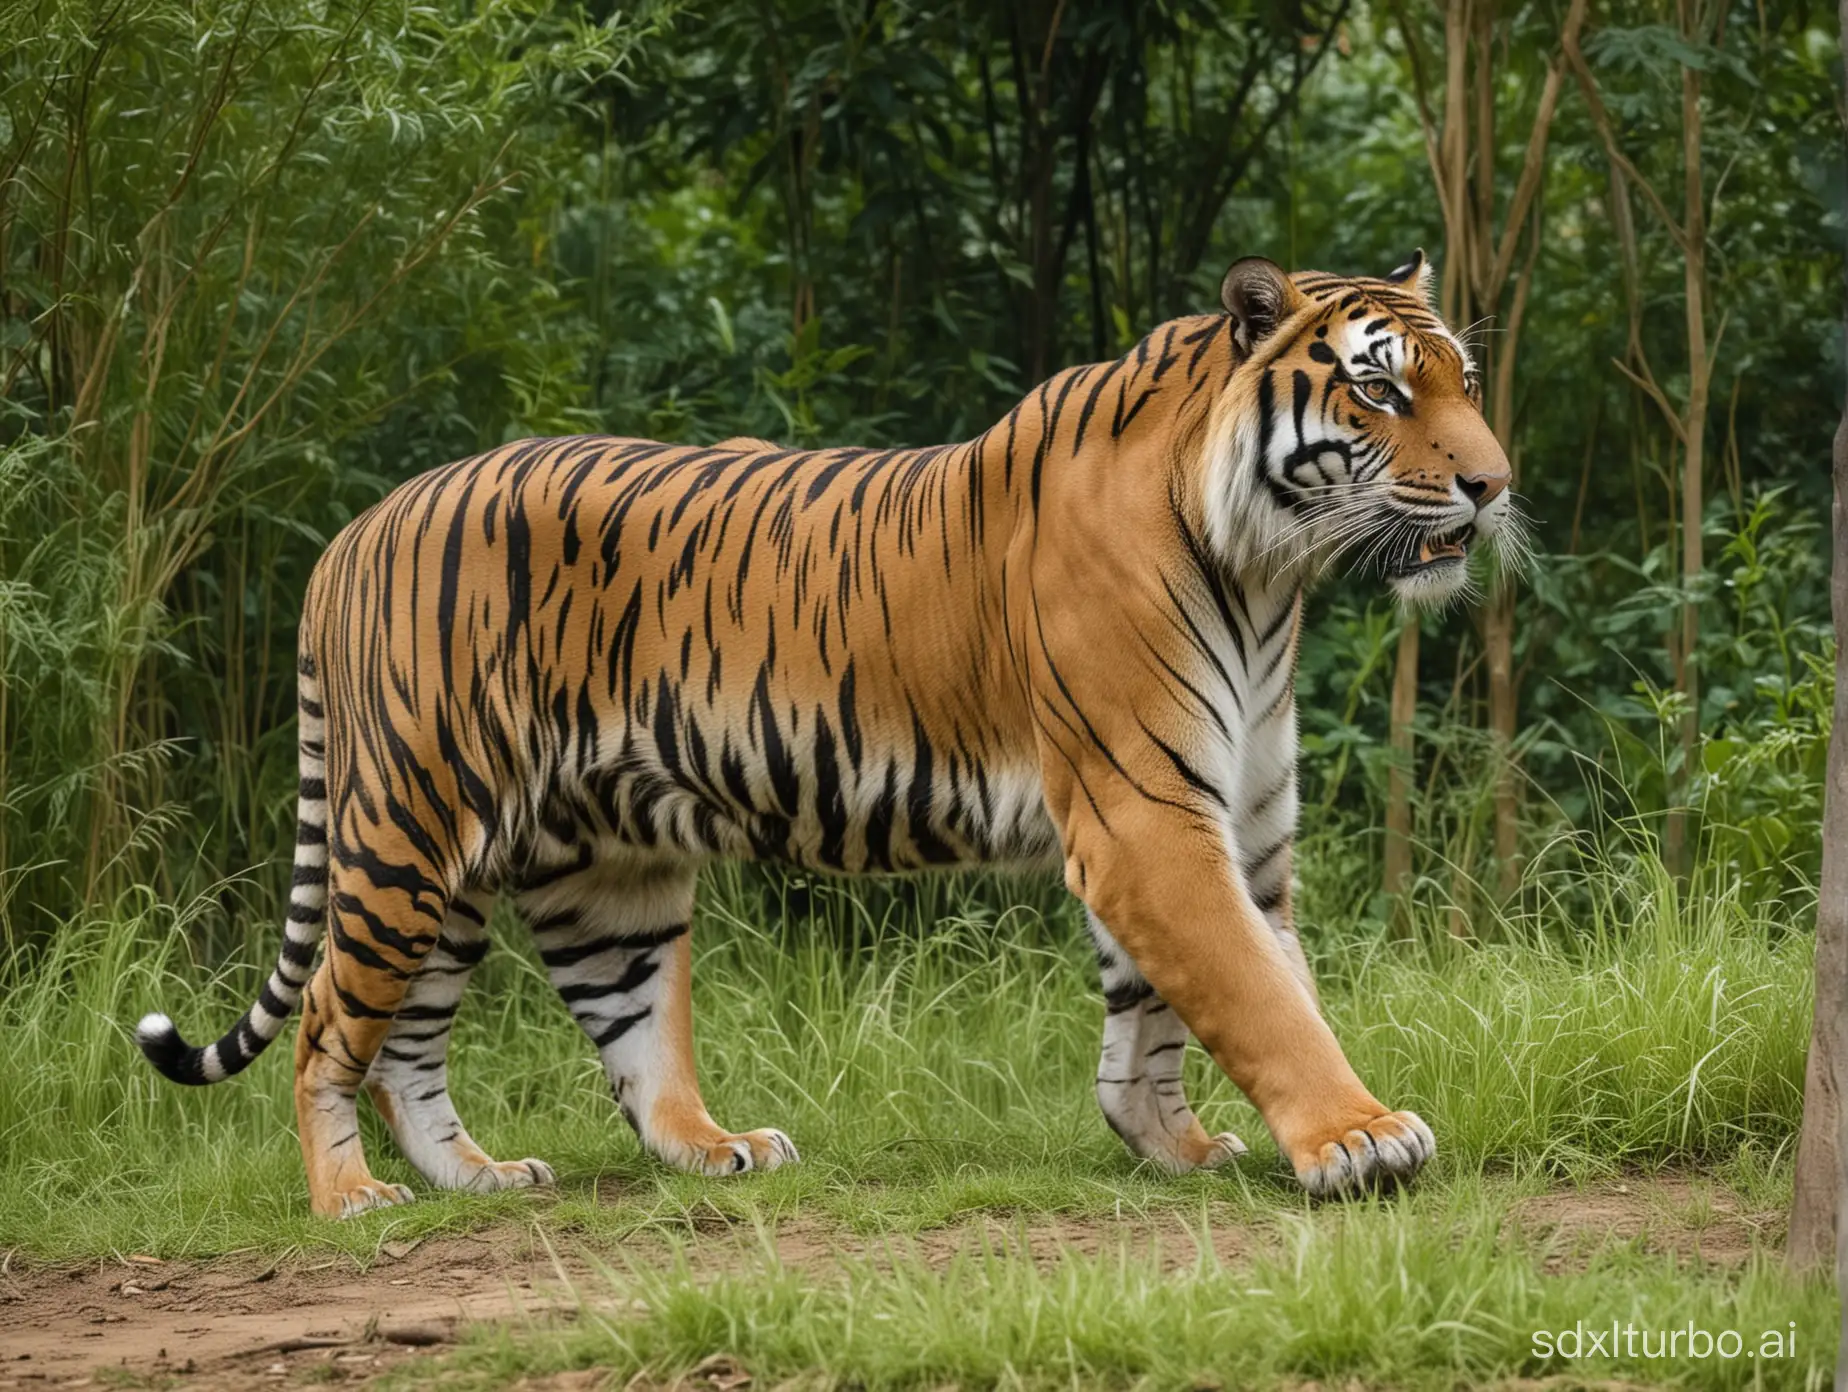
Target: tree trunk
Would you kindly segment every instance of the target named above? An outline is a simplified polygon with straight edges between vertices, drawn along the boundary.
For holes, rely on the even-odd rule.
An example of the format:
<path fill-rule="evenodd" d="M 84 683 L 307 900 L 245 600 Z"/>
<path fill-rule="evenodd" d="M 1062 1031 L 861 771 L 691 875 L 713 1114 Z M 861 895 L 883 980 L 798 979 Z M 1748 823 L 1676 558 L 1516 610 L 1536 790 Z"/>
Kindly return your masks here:
<path fill-rule="evenodd" d="M 1483 405 L 1489 423 L 1516 471 L 1520 454 L 1513 437 L 1513 375 L 1527 298 L 1543 232 L 1540 216 L 1549 137 L 1564 79 L 1564 56 L 1550 60 L 1528 132 L 1522 168 L 1504 208 L 1499 234 L 1496 219 L 1496 0 L 1447 0 L 1444 29 L 1445 68 L 1441 131 L 1425 103 L 1415 34 L 1400 8 L 1394 12 L 1412 61 L 1427 152 L 1444 222 L 1446 241 L 1439 311 L 1453 325 L 1501 312 L 1511 283 L 1514 291 L 1498 334 L 1477 347 L 1481 367 L 1492 386 Z M 1519 703 L 1513 651 L 1517 620 L 1512 587 L 1498 582 L 1480 610 L 1488 680 L 1488 714 L 1495 760 L 1493 812 L 1497 891 L 1504 899 L 1519 885 L 1519 784 L 1514 752 Z M 1572 0 L 1561 26 L 1562 54 L 1575 51 L 1588 0 Z M 1410 749 L 1410 731 L 1397 725 L 1401 709 L 1395 688 L 1393 747 Z M 1394 815 L 1407 816 L 1395 797 L 1388 807 L 1389 849 Z M 1398 868 L 1389 861 L 1385 886 L 1392 893 Z M 1514 262 L 1524 238 L 1528 250 L 1517 275 Z M 1454 912 L 1453 930 L 1467 927 L 1465 914 Z M 1408 699 L 1402 713 L 1408 723 L 1415 709 Z"/>
<path fill-rule="evenodd" d="M 1405 894 L 1411 879 L 1411 823 L 1410 792 L 1413 780 L 1413 723 L 1416 708 L 1420 628 L 1416 612 L 1407 610 L 1399 638 L 1390 706 L 1390 759 L 1384 855 L 1384 889 L 1394 901 L 1391 911 L 1393 935 L 1403 938 L 1412 937 L 1412 921 Z"/>
<path fill-rule="evenodd" d="M 1685 204 L 1684 221 L 1686 248 L 1684 278 L 1685 317 L 1689 359 L 1689 392 L 1685 409 L 1681 514 L 1683 600 L 1674 654 L 1677 691 L 1687 703 L 1679 727 L 1680 772 L 1665 837 L 1665 860 L 1678 879 L 1690 875 L 1693 860 L 1691 800 L 1699 735 L 1698 604 L 1693 592 L 1704 566 L 1702 539 L 1704 436 L 1711 370 L 1704 324 L 1705 257 L 1704 188 L 1701 170 L 1700 72 L 1689 63 L 1682 66 L 1682 110 Z M 1692 44 L 1703 41 L 1694 0 L 1678 0 L 1682 36 Z"/>
<path fill-rule="evenodd" d="M 1497 894 L 1505 900 L 1515 892 L 1520 880 L 1519 839 L 1519 794 L 1513 748 L 1517 722 L 1517 701 L 1513 671 L 1514 611 L 1512 586 L 1499 582 L 1484 603 L 1483 626 L 1485 653 L 1488 676 L 1489 720 L 1494 756 L 1493 812 Z"/>
<path fill-rule="evenodd" d="M 1493 814 L 1497 893 L 1505 899 L 1518 883 L 1518 804 L 1512 746 L 1517 724 L 1513 650 L 1515 620 L 1512 588 L 1497 580 L 1480 608 L 1488 681 L 1488 717 L 1493 755 Z M 1471 240 L 1475 263 L 1471 279 L 1478 313 L 1500 311 L 1503 287 L 1495 275 L 1494 185 L 1496 144 L 1494 126 L 1494 9 L 1492 0 L 1477 0 L 1476 73 L 1477 99 L 1476 128 L 1472 134 L 1477 156 L 1475 227 Z M 1502 323 L 1501 343 L 1492 339 L 1484 346 L 1485 367 L 1493 366 L 1496 386 L 1490 402 L 1490 424 L 1511 463 L 1516 456 L 1512 440 L 1511 370 L 1519 331 L 1519 309 L 1512 324 Z M 1551 119 L 1545 107 L 1538 121 Z"/>
<path fill-rule="evenodd" d="M 1792 1211 L 1787 1242 L 1787 1262 L 1798 1269 L 1816 1269 L 1834 1257 L 1839 1290 L 1848 1285 L 1848 1245 L 1840 1221 L 1848 1188 L 1848 1142 L 1840 1093 L 1848 1075 L 1848 413 L 1846 409 L 1833 446 L 1833 535 L 1832 608 L 1837 647 L 1835 700 L 1828 752 L 1822 832 L 1822 866 L 1817 917 L 1814 1014 L 1806 1073 L 1802 1128 L 1797 1157 Z M 1848 61 L 1848 0 L 1841 0 L 1842 44 Z M 1845 1306 L 1843 1349 L 1848 1351 L 1848 1310 Z M 1842 1368 L 1838 1357 L 1837 1386 L 1842 1385 Z"/>
<path fill-rule="evenodd" d="M 1678 724 L 1679 766 L 1669 775 L 1662 859 L 1679 881 L 1692 871 L 1694 833 L 1690 806 L 1699 738 L 1698 605 L 1694 594 L 1704 567 L 1702 535 L 1704 436 L 1712 367 L 1705 327 L 1705 232 L 1700 70 L 1688 62 L 1681 65 L 1684 210 L 1678 221 L 1648 179 L 1622 154 L 1613 121 L 1573 35 L 1564 48 L 1587 102 L 1594 126 L 1613 166 L 1613 219 L 1625 260 L 1624 283 L 1629 315 L 1628 359 L 1617 366 L 1655 402 L 1683 453 L 1679 505 L 1682 545 L 1681 570 L 1684 598 L 1666 639 L 1677 693 L 1684 698 L 1684 712 Z M 1640 334 L 1642 312 L 1635 268 L 1635 243 L 1628 221 L 1625 187 L 1638 189 L 1684 255 L 1684 304 L 1688 361 L 1688 392 L 1682 406 L 1675 408 L 1653 371 Z M 1697 0 L 1677 0 L 1678 35 L 1692 49 L 1708 44 L 1711 24 L 1724 22 L 1723 14 L 1703 20 Z"/>
<path fill-rule="evenodd" d="M 1832 607 L 1837 638 L 1835 702 L 1828 755 L 1822 832 L 1823 858 L 1817 917 L 1815 1006 L 1806 1074 L 1802 1131 L 1797 1158 L 1787 1257 L 1794 1267 L 1819 1267 L 1835 1251 L 1843 1157 L 1841 1090 L 1848 1077 L 1848 418 L 1846 414 L 1834 440 L 1834 473 Z"/>
<path fill-rule="evenodd" d="M 1433 170 L 1445 208 L 1446 244 L 1441 286 L 1441 313 L 1455 325 L 1468 285 L 1468 219 L 1460 214 L 1467 185 L 1468 141 L 1466 66 L 1470 0 L 1448 0 L 1445 20 L 1446 60 L 1442 135 L 1434 153 Z M 1417 700 L 1419 629 L 1416 615 L 1408 611 L 1400 634 L 1389 714 L 1390 771 L 1387 796 L 1383 888 L 1395 901 L 1391 911 L 1394 934 L 1411 936 L 1410 908 L 1401 899 L 1411 879 L 1411 792 L 1414 769 L 1413 725 Z"/>

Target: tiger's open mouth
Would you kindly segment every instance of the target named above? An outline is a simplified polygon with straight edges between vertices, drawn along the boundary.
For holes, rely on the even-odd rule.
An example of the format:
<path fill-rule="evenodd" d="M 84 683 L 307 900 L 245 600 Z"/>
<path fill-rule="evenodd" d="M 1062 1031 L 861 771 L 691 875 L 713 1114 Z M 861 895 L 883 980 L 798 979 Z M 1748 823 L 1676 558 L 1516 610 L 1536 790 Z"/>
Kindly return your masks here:
<path fill-rule="evenodd" d="M 1465 562 L 1474 536 L 1474 524 L 1467 522 L 1447 532 L 1429 534 L 1414 547 L 1409 545 L 1400 549 L 1389 568 L 1393 578 L 1402 578 Z"/>

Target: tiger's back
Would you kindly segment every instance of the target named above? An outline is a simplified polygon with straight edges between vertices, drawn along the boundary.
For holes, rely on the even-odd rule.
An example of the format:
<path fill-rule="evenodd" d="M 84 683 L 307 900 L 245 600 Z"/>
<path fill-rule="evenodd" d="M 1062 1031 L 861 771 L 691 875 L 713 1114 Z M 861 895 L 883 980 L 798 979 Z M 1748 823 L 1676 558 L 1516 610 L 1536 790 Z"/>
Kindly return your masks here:
<path fill-rule="evenodd" d="M 537 841 L 600 838 L 669 855 L 769 857 L 828 872 L 897 871 L 990 861 L 1046 860 L 1058 847 L 1039 794 L 1031 725 L 1008 663 L 1000 596 L 1005 555 L 990 564 L 983 533 L 1012 526 L 1006 488 L 987 488 L 980 443 L 925 451 L 706 449 L 602 438 L 522 441 L 408 484 L 342 533 L 316 572 L 302 631 L 330 711 L 391 729 L 392 742 L 357 740 L 329 751 L 349 764 L 346 780 L 396 800 L 410 819 L 448 828 L 458 882 L 498 881 L 521 867 Z"/>

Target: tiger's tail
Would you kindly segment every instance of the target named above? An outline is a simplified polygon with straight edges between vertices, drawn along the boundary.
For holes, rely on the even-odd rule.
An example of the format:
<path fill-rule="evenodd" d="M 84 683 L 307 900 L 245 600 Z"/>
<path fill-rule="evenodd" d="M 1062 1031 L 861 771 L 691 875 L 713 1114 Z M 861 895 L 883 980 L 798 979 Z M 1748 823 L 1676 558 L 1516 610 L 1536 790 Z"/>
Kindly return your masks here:
<path fill-rule="evenodd" d="M 216 1083 L 243 1071 L 280 1033 L 311 975 L 328 903 L 328 861 L 325 720 L 313 658 L 303 653 L 298 660 L 298 747 L 299 767 L 298 820 L 289 905 L 279 959 L 267 982 L 238 1022 L 214 1043 L 200 1048 L 188 1044 L 167 1015 L 153 1012 L 141 1020 L 135 1033 L 140 1050 L 159 1072 L 172 1081 L 190 1086 Z"/>

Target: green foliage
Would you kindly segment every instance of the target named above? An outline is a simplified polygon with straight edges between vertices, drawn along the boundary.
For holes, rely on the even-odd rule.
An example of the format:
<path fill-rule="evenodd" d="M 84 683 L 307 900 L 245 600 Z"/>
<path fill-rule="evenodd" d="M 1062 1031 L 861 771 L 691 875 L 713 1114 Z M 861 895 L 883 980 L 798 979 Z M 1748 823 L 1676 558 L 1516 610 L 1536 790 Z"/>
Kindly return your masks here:
<path fill-rule="evenodd" d="M 617 70 L 641 29 L 633 19 L 605 25 L 513 1 L 457 9 L 252 3 L 221 9 L 155 1 L 106 9 L 48 0 L 21 16 L 4 58 L 4 184 L 0 186 L 0 386 L 0 577 L 0 883 L 10 934 L 140 878 L 180 888 L 161 866 L 189 861 L 184 846 L 241 867 L 265 855 L 278 829 L 275 792 L 293 763 L 283 727 L 293 707 L 289 628 L 317 547 L 404 471 L 490 442 L 508 429 L 565 430 L 585 423 L 574 329 L 549 331 L 545 277 L 505 280 L 510 198 L 524 160 L 553 163 L 578 145 L 567 111 L 588 82 Z M 497 381 L 489 400 L 442 417 L 442 391 L 487 370 Z M 395 445 L 411 400 L 419 407 L 416 443 Z"/>
<path fill-rule="evenodd" d="M 1338 270 L 1380 271 L 1422 243 L 1442 258 L 1406 35 L 1436 53 L 1427 17 L 1357 0 L 1298 7 L 1082 1 L 1051 10 L 945 1 L 870 11 L 828 3 L 627 7 L 600 21 L 565 3 L 204 10 L 159 0 L 106 11 L 44 0 L 5 57 L 0 116 L 0 916 L 17 943 L 147 884 L 172 904 L 275 861 L 290 837 L 292 624 L 314 555 L 344 522 L 409 473 L 523 433 L 599 429 L 689 441 L 752 433 L 799 443 L 940 441 L 983 429 L 1044 369 L 1121 350 L 1162 315 L 1211 306 L 1223 264 L 1248 251 Z M 1710 453 L 1725 486 L 1705 522 L 1713 563 L 1701 585 L 1704 755 L 1694 789 L 1711 858 L 1762 891 L 1803 901 L 1817 866 L 1817 777 L 1830 701 L 1819 467 L 1837 409 L 1841 197 L 1827 7 L 1731 12 L 1717 44 L 1685 52 L 1646 0 L 1603 15 L 1585 44 L 1633 151 L 1673 199 L 1680 63 L 1702 67 L 1714 194 L 1709 254 L 1719 347 Z M 1678 774 L 1666 636 L 1677 608 L 1673 438 L 1651 401 L 1606 363 L 1625 352 L 1624 276 L 1639 278 L 1642 344 L 1672 366 L 1681 327 L 1677 252 L 1647 217 L 1627 269 L 1602 150 L 1568 86 L 1551 143 L 1512 428 L 1541 549 L 1516 606 L 1524 853 L 1571 832 L 1658 823 Z M 1394 612 L 1376 591 L 1341 581 L 1313 600 L 1302 649 L 1306 832 L 1328 872 L 1299 895 L 1312 931 L 1374 930 Z M 1492 932 L 1494 775 L 1480 636 L 1457 614 L 1426 617 L 1413 808 L 1419 895 Z M 1537 103 L 1557 17 L 1543 5 L 1519 12 L 1495 97 L 1512 143 Z"/>
<path fill-rule="evenodd" d="M 1821 874 L 1817 829 L 1821 824 L 1825 767 L 1835 691 L 1834 638 L 1826 615 L 1827 575 L 1815 520 L 1788 516 L 1788 503 L 1777 491 L 1757 496 L 1714 566 L 1732 609 L 1731 632 L 1717 628 L 1703 654 L 1710 682 L 1705 698 L 1717 729 L 1704 745 L 1700 797 L 1713 855 L 1762 892 L 1809 893 Z"/>

